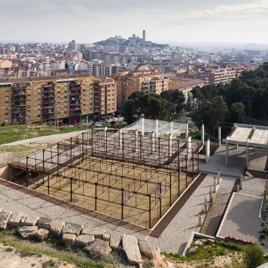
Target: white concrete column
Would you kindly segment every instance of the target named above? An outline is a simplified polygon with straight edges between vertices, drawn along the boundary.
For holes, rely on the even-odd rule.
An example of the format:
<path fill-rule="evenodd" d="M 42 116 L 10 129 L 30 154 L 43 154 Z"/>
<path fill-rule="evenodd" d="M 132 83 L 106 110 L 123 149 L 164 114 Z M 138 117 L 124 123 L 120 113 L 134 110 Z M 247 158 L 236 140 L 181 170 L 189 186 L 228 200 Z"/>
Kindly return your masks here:
<path fill-rule="evenodd" d="M 104 132 L 104 139 L 106 142 L 107 134 L 107 126 L 103 128 L 105 129 L 103 130 Z"/>
<path fill-rule="evenodd" d="M 209 138 L 206 142 L 205 147 L 206 161 L 206 163 L 208 163 L 210 158 L 210 140 Z"/>
<path fill-rule="evenodd" d="M 190 135 L 187 139 L 187 145 L 188 159 L 191 159 L 192 147 L 192 139 Z"/>
<path fill-rule="evenodd" d="M 173 130 L 174 124 L 172 120 L 170 123 L 170 132 L 173 138 Z"/>
<path fill-rule="evenodd" d="M 218 146 L 221 146 L 221 126 L 218 126 Z"/>
<path fill-rule="evenodd" d="M 169 133 L 168 142 L 168 156 L 169 158 L 172 154 L 172 137 L 171 133 Z"/>
<path fill-rule="evenodd" d="M 241 175 L 240 178 L 240 190 L 244 189 L 243 188 L 243 175 Z"/>
<path fill-rule="evenodd" d="M 249 144 L 247 140 L 246 145 L 246 167 L 248 170 L 249 164 Z"/>
<path fill-rule="evenodd" d="M 156 119 L 155 122 L 155 133 L 157 139 L 158 137 L 159 133 L 158 130 L 159 132 L 158 125 L 158 119 Z"/>
<path fill-rule="evenodd" d="M 228 166 L 228 152 L 229 154 L 228 149 L 228 141 L 226 138 L 226 150 L 225 154 L 226 152 L 225 159 L 225 165 Z"/>
<path fill-rule="evenodd" d="M 138 136 L 139 138 L 138 134 L 138 130 L 135 130 L 134 135 L 134 140 L 135 138 L 134 144 L 135 150 L 137 153 L 138 149 Z"/>
<path fill-rule="evenodd" d="M 205 142 L 205 132 L 204 123 L 202 123 L 201 128 L 201 140 L 203 146 Z"/>
<path fill-rule="evenodd" d="M 119 147 L 121 150 L 122 146 L 122 140 L 123 134 L 122 136 L 123 131 L 121 128 L 119 131 Z"/>
<path fill-rule="evenodd" d="M 209 193 L 210 203 L 212 200 L 212 194 L 213 194 L 211 189 Z"/>
<path fill-rule="evenodd" d="M 155 133 L 153 132 L 151 132 L 151 153 L 152 155 L 155 150 Z"/>
<path fill-rule="evenodd" d="M 141 134 L 143 137 L 144 133 L 144 118 L 141 118 Z"/>
<path fill-rule="evenodd" d="M 218 185 L 220 182 L 220 176 L 221 178 L 220 170 L 218 169 L 217 173 Z"/>
<path fill-rule="evenodd" d="M 186 138 L 188 138 L 189 134 L 189 124 L 187 119 L 186 121 Z"/>

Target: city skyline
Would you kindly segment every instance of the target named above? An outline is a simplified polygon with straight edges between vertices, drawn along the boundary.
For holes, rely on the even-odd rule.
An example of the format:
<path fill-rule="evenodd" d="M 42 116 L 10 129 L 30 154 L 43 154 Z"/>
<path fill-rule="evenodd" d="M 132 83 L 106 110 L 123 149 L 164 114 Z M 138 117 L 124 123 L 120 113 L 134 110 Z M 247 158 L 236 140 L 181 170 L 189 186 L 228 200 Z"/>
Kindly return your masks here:
<path fill-rule="evenodd" d="M 159 0 L 154 1 L 148 0 L 126 1 L 118 0 L 110 1 L 106 0 L 100 1 L 91 0 L 87 1 L 79 0 L 71 0 L 67 1 L 59 0 L 42 0 L 38 1 L 28 0 L 13 0 L 8 2 L 0 0 L 1 5 L 0 14 L 4 26 L 0 30 L 0 42 L 45 42 L 64 43 L 74 39 L 79 43 L 93 43 L 117 35 L 127 38 L 134 33 L 142 37 L 142 30 L 146 29 L 146 39 L 155 42 L 213 42 L 236 43 L 249 43 L 268 44 L 268 38 L 265 34 L 265 29 L 268 24 L 268 1 L 262 0 L 232 0 L 218 1 L 205 0 L 201 2 L 196 0 L 190 0 L 186 3 L 180 0 L 175 2 L 170 0 L 163 2 Z"/>

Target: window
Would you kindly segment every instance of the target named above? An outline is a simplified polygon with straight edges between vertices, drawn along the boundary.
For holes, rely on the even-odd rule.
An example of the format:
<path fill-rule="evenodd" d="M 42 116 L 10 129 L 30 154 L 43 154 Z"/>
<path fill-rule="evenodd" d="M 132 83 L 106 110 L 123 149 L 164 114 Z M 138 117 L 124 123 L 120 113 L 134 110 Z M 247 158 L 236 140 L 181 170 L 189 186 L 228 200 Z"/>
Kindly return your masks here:
<path fill-rule="evenodd" d="M 37 88 L 37 91 L 40 92 L 42 90 L 39 88 Z"/>
<path fill-rule="evenodd" d="M 6 118 L 9 114 L 7 113 L 5 113 Z"/>
<path fill-rule="evenodd" d="M 7 96 L 4 98 L 7 100 L 10 98 Z"/>
<path fill-rule="evenodd" d="M 40 113 L 40 109 L 39 110 L 38 108 L 37 113 Z"/>
<path fill-rule="evenodd" d="M 5 94 L 8 94 L 9 93 L 8 89 L 6 92 L 5 90 Z"/>
<path fill-rule="evenodd" d="M 6 102 L 5 105 L 8 106 L 9 106 L 9 102 Z"/>
<path fill-rule="evenodd" d="M 27 92 L 31 92 L 30 88 L 29 90 L 28 88 Z"/>

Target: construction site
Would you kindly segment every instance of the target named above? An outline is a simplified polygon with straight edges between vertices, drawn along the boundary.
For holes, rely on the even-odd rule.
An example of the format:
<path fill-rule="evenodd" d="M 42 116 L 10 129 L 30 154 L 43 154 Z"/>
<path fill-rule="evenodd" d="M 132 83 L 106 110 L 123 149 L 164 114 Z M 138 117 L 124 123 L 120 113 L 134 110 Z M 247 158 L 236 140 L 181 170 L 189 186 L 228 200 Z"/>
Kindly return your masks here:
<path fill-rule="evenodd" d="M 173 124 L 173 122 L 160 122 L 156 120 L 140 121 L 141 125 L 137 128 L 124 128 L 117 131 L 109 131 L 105 128 L 98 131 L 92 129 L 66 141 L 39 151 L 9 164 L 9 181 L 25 186 L 38 192 L 76 205 L 90 211 L 110 216 L 118 220 L 148 229 L 152 229 L 164 216 L 178 198 L 182 196 L 199 174 L 199 153 L 202 148 L 201 143 L 192 141 L 190 136 L 184 139 L 177 139 L 176 137 L 187 130 L 186 124 Z"/>

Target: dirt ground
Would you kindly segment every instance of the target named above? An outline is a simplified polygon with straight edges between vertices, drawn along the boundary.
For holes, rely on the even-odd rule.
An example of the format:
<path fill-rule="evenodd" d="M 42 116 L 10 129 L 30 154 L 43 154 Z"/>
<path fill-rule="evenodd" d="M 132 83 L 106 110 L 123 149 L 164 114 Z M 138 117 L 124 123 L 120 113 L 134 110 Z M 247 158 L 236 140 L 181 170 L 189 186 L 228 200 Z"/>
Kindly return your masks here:
<path fill-rule="evenodd" d="M 5 145 L 1 145 L 0 148 L 0 167 L 12 161 L 17 160 L 36 151 L 41 149 L 47 146 L 47 144 L 29 143 L 25 143 L 27 144 L 11 145 L 13 146 Z"/>
<path fill-rule="evenodd" d="M 0 267 L 11 268 L 30 268 L 34 267 L 36 268 L 51 267 L 64 268 L 62 267 L 69 268 L 73 268 L 78 267 L 72 264 L 68 264 L 49 257 L 44 255 L 40 256 L 35 255 L 23 257 L 16 249 L 8 246 L 4 246 L 0 244 Z"/>

